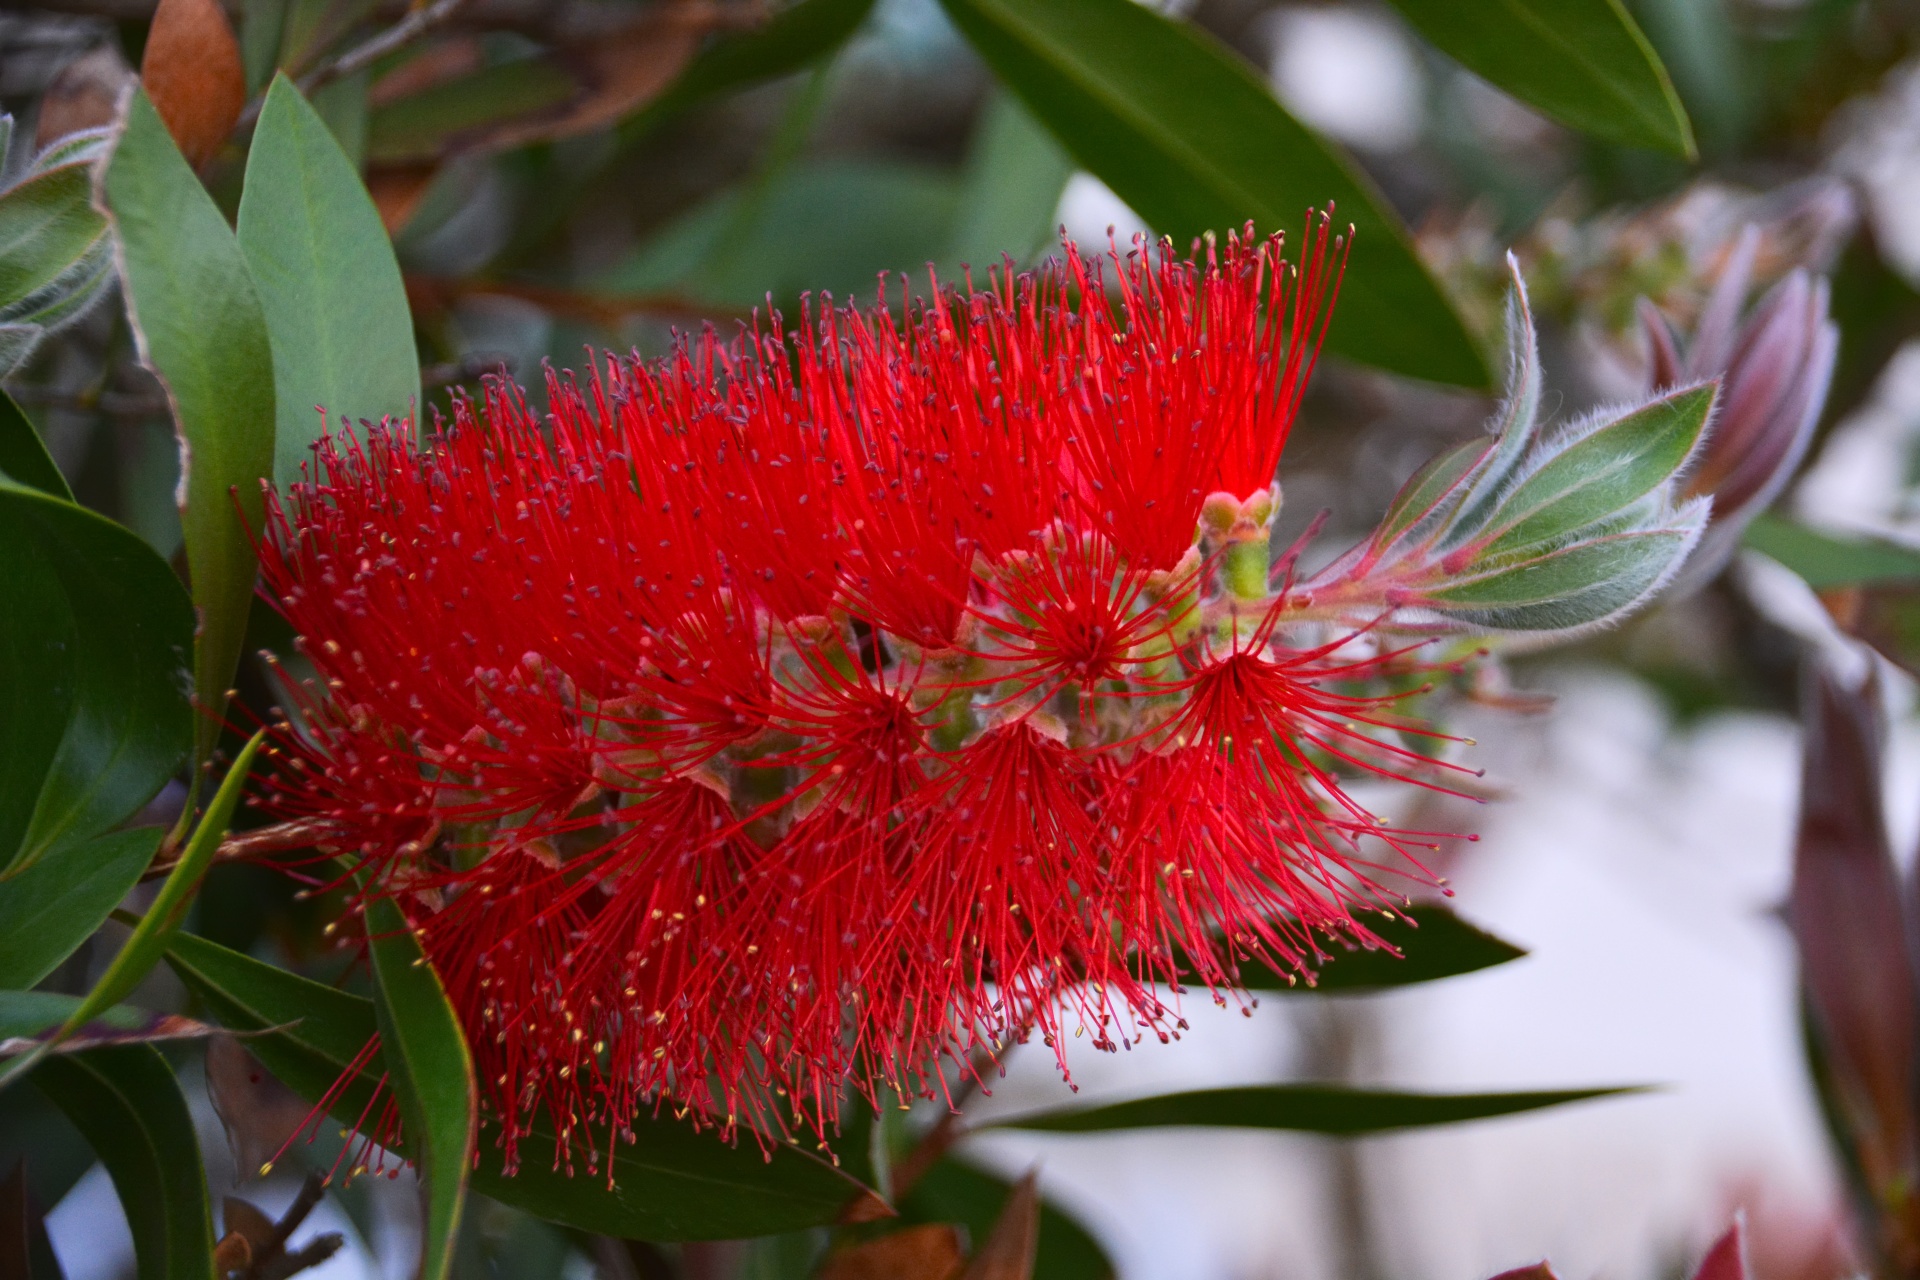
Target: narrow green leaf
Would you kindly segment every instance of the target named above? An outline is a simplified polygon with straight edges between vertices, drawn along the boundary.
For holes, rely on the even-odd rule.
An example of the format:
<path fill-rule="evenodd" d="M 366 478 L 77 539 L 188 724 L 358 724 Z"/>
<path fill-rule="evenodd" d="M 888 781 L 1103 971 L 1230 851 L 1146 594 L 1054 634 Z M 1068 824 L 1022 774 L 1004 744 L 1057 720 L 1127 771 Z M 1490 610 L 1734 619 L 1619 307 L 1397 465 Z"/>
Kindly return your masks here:
<path fill-rule="evenodd" d="M 999 265 L 1004 254 L 1022 265 L 1051 242 L 1055 229 L 1054 216 L 1073 165 L 1054 139 L 1014 98 L 997 93 L 982 113 L 966 165 L 948 257 L 951 262 L 971 265 L 983 281 L 987 268 Z"/>
<path fill-rule="evenodd" d="M 296 481 L 322 426 L 318 405 L 335 421 L 403 417 L 414 413 L 420 397 L 418 361 L 402 277 L 381 220 L 354 167 L 320 117 L 284 75 L 278 75 L 267 94 L 250 150 L 238 221 L 238 240 L 259 295 L 271 339 L 277 407 L 274 477 L 281 486 Z"/>
<path fill-rule="evenodd" d="M 1532 631 L 1569 630 L 1598 623 L 1639 602 L 1676 569 L 1697 537 L 1697 526 L 1606 536 L 1574 544 L 1443 586 L 1426 594 L 1421 602 L 1467 624 L 1501 630 Z"/>
<path fill-rule="evenodd" d="M 1369 915 L 1363 923 L 1399 954 L 1385 949 L 1337 949 L 1317 966 L 1315 984 L 1290 983 L 1263 965 L 1243 964 L 1241 978 L 1247 989 L 1298 994 L 1345 994 L 1387 989 L 1434 981 L 1486 969 L 1524 957 L 1528 952 L 1472 925 L 1442 906 L 1420 903 L 1391 918 Z"/>
<path fill-rule="evenodd" d="M 191 1115 L 167 1061 L 150 1045 L 103 1048 L 46 1059 L 33 1075 L 36 1085 L 77 1127 L 104 1164 L 114 1184 L 132 1232 L 139 1280 L 210 1280 L 214 1276 L 213 1239 L 205 1176 Z"/>
<path fill-rule="evenodd" d="M 63 1027 L 62 1035 L 70 1034 L 125 998 L 165 954 L 170 937 L 176 932 L 199 882 L 226 833 L 254 757 L 265 736 L 262 729 L 244 747 L 152 903 L 105 972 Z M 21 1060 L 0 1082 L 8 1080 L 29 1060 Z"/>
<path fill-rule="evenodd" d="M 129 98 L 124 126 L 105 175 L 103 191 L 117 229 L 122 275 L 141 358 L 162 381 L 182 440 L 186 495 L 183 523 L 188 562 L 199 621 L 194 665 L 195 687 L 203 711 L 196 737 L 196 761 L 206 760 L 219 734 L 219 713 L 239 658 L 257 569 L 246 526 L 258 526 L 262 507 L 260 481 L 273 475 L 275 405 L 273 359 L 265 319 L 238 245 L 218 209 L 174 144 L 146 94 L 136 87 Z"/>
<path fill-rule="evenodd" d="M 1205 1090 L 1162 1095 L 1095 1107 L 1058 1109 L 993 1121 L 980 1127 L 1066 1132 L 1096 1132 L 1159 1127 L 1220 1127 L 1267 1129 L 1339 1135 L 1356 1135 L 1490 1118 L 1636 1091 L 1638 1087 L 1466 1094 L 1423 1094 L 1312 1084 L 1290 1084 Z"/>
<path fill-rule="evenodd" d="M 1562 537 L 1625 508 L 1671 481 L 1693 452 L 1708 419 L 1716 394 L 1715 385 L 1705 384 L 1663 394 L 1567 445 L 1520 482 L 1502 501 L 1490 524 L 1491 539 L 1480 553 L 1494 557 Z"/>
<path fill-rule="evenodd" d="M 1815 591 L 1850 585 L 1920 581 L 1920 550 L 1879 539 L 1837 536 L 1821 532 L 1770 512 L 1754 519 L 1743 535 L 1743 546 L 1772 558 L 1800 575 Z"/>
<path fill-rule="evenodd" d="M 1073 154 L 1154 227 L 1180 244 L 1208 231 L 1223 235 L 1251 219 L 1262 232 L 1299 229 L 1306 211 L 1336 201 L 1339 220 L 1357 228 L 1350 265 L 1328 339 L 1329 348 L 1354 359 L 1436 382 L 1485 387 L 1490 377 L 1480 352 L 1411 248 L 1405 229 L 1369 182 L 1347 159 L 1287 114 L 1244 62 L 1200 31 L 1130 0 L 941 0 L 948 14 L 997 74 Z"/>
<path fill-rule="evenodd" d="M 1419 34 L 1472 71 L 1550 117 L 1573 128 L 1616 143 L 1662 150 L 1692 159 L 1696 153 L 1691 124 L 1668 75 L 1649 41 L 1619 0 L 1391 0 Z"/>
<path fill-rule="evenodd" d="M 11 396 L 0 390 L 0 475 L 56 498 L 72 501 L 73 496 L 65 478 L 54 462 L 38 432 Z"/>
<path fill-rule="evenodd" d="M 697 103 L 733 89 L 798 71 L 840 46 L 866 18 L 876 0 L 800 0 L 777 11 L 761 26 L 716 40 L 692 60 L 668 88 L 621 127 L 628 138 Z"/>
<path fill-rule="evenodd" d="M 532 57 L 491 66 L 400 99 L 371 112 L 367 133 L 367 159 L 374 164 L 399 164 L 434 160 L 467 135 L 479 135 L 487 126 L 564 104 L 579 94 L 580 84 L 550 58 Z"/>
<path fill-rule="evenodd" d="M 58 281 L 100 243 L 106 232 L 106 222 L 91 202 L 91 164 L 77 162 L 55 166 L 33 174 L 0 195 L 0 304 L 11 304 Z"/>
<path fill-rule="evenodd" d="M 772 1234 L 832 1222 L 849 1202 L 871 1191 L 824 1161 L 795 1147 L 773 1143 L 766 1159 L 750 1134 L 733 1146 L 664 1115 L 635 1120 L 635 1141 L 614 1148 L 611 1187 L 605 1173 L 571 1177 L 552 1167 L 553 1131 L 545 1118 L 536 1121 L 534 1134 L 521 1142 L 521 1167 L 512 1177 L 503 1174 L 496 1127 L 482 1128 L 473 1186 L 496 1200 L 582 1230 L 624 1238 L 659 1240 L 726 1239 Z M 377 1030 L 372 1002 L 286 972 L 192 935 L 175 936 L 168 961 L 218 1020 L 236 1030 L 266 1032 L 248 1039 L 248 1047 L 287 1085 L 314 1102 L 330 1089 Z M 383 1068 L 377 1061 L 335 1100 L 332 1113 L 349 1124 L 358 1119 Z"/>
<path fill-rule="evenodd" d="M 452 1273 L 454 1252 L 477 1135 L 478 1100 L 471 1057 L 456 1014 L 404 915 L 390 897 L 374 896 L 367 905 L 366 916 L 376 1012 L 385 1063 L 406 1129 L 410 1151 L 422 1177 L 425 1212 L 420 1280 L 446 1280 Z"/>
<path fill-rule="evenodd" d="M 136 812 L 174 772 L 192 737 L 192 714 L 183 689 L 193 620 L 190 605 L 173 572 L 143 540 L 110 520 L 45 493 L 0 479 L 0 577 L 9 587 L 8 608 L 0 613 L 0 766 L 7 781 L 0 798 L 0 875 L 15 876 L 59 844 L 86 841 L 113 828 Z"/>
<path fill-rule="evenodd" d="M 17 874 L 0 882 L 0 987 L 27 988 L 38 983 L 88 939 L 138 881 L 155 854 L 164 831 L 156 826 L 112 833 L 84 842 L 60 845 Z"/>
<path fill-rule="evenodd" d="M 903 1220 L 910 1223 L 961 1223 L 976 1246 L 987 1238 L 1012 1188 L 1010 1183 L 968 1162 L 950 1157 L 937 1163 L 923 1176 L 899 1207 Z M 1041 1199 L 1040 1230 L 1032 1274 L 1040 1280 L 1111 1280 L 1116 1268 L 1092 1234 L 1049 1199 Z"/>

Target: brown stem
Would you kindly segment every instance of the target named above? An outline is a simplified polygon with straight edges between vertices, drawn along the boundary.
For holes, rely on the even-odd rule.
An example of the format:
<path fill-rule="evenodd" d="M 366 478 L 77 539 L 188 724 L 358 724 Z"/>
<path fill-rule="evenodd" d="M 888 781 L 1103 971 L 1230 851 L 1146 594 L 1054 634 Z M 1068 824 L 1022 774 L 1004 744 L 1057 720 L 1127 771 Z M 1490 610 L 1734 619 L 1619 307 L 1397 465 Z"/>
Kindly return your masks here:
<path fill-rule="evenodd" d="M 311 819 L 302 819 L 231 834 L 223 840 L 211 859 L 212 864 L 246 860 L 272 853 L 311 848 L 328 834 L 330 828 L 326 823 Z M 160 878 L 170 873 L 178 863 L 177 851 L 167 851 L 143 872 L 142 881 Z"/>

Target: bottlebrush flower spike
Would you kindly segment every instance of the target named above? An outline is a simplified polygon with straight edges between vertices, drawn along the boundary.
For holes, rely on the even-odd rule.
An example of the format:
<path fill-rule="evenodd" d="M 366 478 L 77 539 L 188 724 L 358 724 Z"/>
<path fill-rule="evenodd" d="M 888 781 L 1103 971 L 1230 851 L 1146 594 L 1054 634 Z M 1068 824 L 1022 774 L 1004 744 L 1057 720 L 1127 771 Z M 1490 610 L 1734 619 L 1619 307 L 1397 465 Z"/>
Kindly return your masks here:
<path fill-rule="evenodd" d="M 1648 601 L 1679 571 L 1707 523 L 1708 501 L 1683 495 L 1680 476 L 1692 461 L 1717 397 L 1714 383 L 1698 382 L 1664 392 L 1639 405 L 1596 412 L 1543 439 L 1540 432 L 1541 379 L 1533 325 L 1518 265 L 1509 259 L 1515 278 L 1507 316 L 1511 366 L 1507 397 L 1487 436 L 1440 455 L 1406 483 L 1373 536 L 1302 585 L 1294 607 L 1338 618 L 1368 618 L 1392 611 L 1397 625 L 1463 628 L 1561 638 L 1608 623 Z"/>
<path fill-rule="evenodd" d="M 1806 454 L 1826 400 L 1838 349 L 1838 326 L 1828 317 L 1828 282 L 1801 269 L 1780 280 L 1742 321 L 1741 315 L 1761 237 L 1758 227 L 1748 226 L 1713 290 L 1685 352 L 1665 317 L 1644 298 L 1639 306 L 1652 357 L 1648 387 L 1657 392 L 1706 377 L 1722 380 L 1722 404 L 1686 487 L 1687 496 L 1710 496 L 1713 510 L 1700 550 L 1689 560 L 1679 591 L 1702 585 L 1721 569 L 1733 553 L 1747 524 L 1776 498 Z"/>
<path fill-rule="evenodd" d="M 313 831 L 403 906 L 462 1014 L 491 1122 L 508 1154 L 542 1111 L 591 1169 L 639 1111 L 664 1105 L 725 1126 L 829 1127 L 846 1086 L 939 1096 L 941 1065 L 1028 1035 L 1110 1049 L 1179 1034 L 1179 1008 L 1159 992 L 1196 976 L 1220 992 L 1249 960 L 1308 978 L 1330 940 L 1372 945 L 1366 912 L 1392 909 L 1434 836 L 1390 827 L 1347 791 L 1356 776 L 1443 786 L 1454 765 L 1411 752 L 1397 694 L 1364 693 L 1424 668 L 1364 623 L 1339 627 L 1270 588 L 1276 465 L 1324 329 L 1346 247 L 1320 217 L 1296 269 L 1250 232 L 1184 260 L 1164 245 L 1060 261 L 902 306 L 811 310 L 792 332 L 766 319 L 729 344 L 703 334 L 656 363 L 610 361 L 584 378 L 549 376 L 545 416 L 499 381 L 418 446 L 404 424 L 321 441 L 309 479 L 269 502 L 263 579 L 319 676 L 281 729 L 264 807 Z M 1529 345 L 1501 470 L 1463 469 L 1472 505 L 1503 513 L 1538 394 Z M 1634 478 L 1607 491 L 1639 519 L 1661 515 L 1659 482 Z M 1668 472 L 1693 438 L 1677 427 L 1660 436 Z"/>

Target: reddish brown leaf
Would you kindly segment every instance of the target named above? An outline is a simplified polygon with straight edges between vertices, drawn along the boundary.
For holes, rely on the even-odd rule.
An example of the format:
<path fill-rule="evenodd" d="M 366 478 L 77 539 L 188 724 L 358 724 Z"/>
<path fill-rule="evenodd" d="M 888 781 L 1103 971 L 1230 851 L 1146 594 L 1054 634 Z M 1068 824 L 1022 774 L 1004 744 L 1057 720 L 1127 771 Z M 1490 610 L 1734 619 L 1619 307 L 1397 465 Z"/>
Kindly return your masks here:
<path fill-rule="evenodd" d="M 1548 1263 L 1544 1260 L 1537 1263 L 1503 1272 L 1491 1278 L 1491 1280 L 1558 1280 Z"/>
<path fill-rule="evenodd" d="M 884 1200 L 872 1191 L 863 1191 L 843 1207 L 836 1221 L 838 1225 L 855 1225 L 877 1221 L 897 1216 L 896 1211 Z"/>
<path fill-rule="evenodd" d="M 1800 952 L 1802 979 L 1824 1054 L 1836 1106 L 1852 1136 L 1862 1173 L 1877 1199 L 1915 1186 L 1915 1120 L 1912 1090 L 1920 1018 L 1898 881 L 1883 817 L 1880 774 L 1882 733 L 1874 687 L 1850 689 L 1825 665 L 1813 667 L 1805 712 L 1802 799 L 1788 916 Z"/>
<path fill-rule="evenodd" d="M 372 169 L 367 176 L 367 186 L 383 224 L 390 237 L 398 234 L 417 210 L 439 170 L 437 162 L 397 166 L 383 166 Z"/>
<path fill-rule="evenodd" d="M 957 1228 L 941 1223 L 909 1227 L 893 1234 L 838 1251 L 827 1260 L 817 1280 L 949 1280 L 960 1275 L 966 1262 Z"/>
<path fill-rule="evenodd" d="M 1725 1233 L 1711 1246 L 1694 1273 L 1693 1280 L 1749 1280 L 1743 1220 L 1738 1215 Z"/>
<path fill-rule="evenodd" d="M 376 109 L 479 70 L 485 64 L 485 53 L 480 39 L 468 36 L 449 39 L 433 44 L 381 76 L 370 86 L 367 97 L 369 108 Z"/>
<path fill-rule="evenodd" d="M 248 1260 L 272 1246 L 276 1232 L 276 1225 L 268 1215 L 250 1202 L 230 1195 L 223 1200 L 223 1220 L 229 1237 L 238 1237 L 248 1248 Z"/>
<path fill-rule="evenodd" d="M 292 1134 L 299 1130 L 311 1114 L 310 1106 L 273 1077 L 245 1047 L 230 1036 L 217 1036 L 208 1042 L 205 1064 L 209 1098 L 225 1129 L 236 1166 L 236 1179 L 243 1180 L 259 1174 Z M 229 1229 L 236 1225 L 232 1217 L 228 1218 Z"/>
<path fill-rule="evenodd" d="M 67 64 L 55 75 L 41 98 L 36 127 L 36 146 L 43 148 L 62 137 L 81 130 L 105 127 L 113 122 L 119 99 L 133 73 L 116 45 L 107 42 Z"/>
<path fill-rule="evenodd" d="M 1030 1171 L 1011 1190 L 999 1216 L 986 1240 L 979 1245 L 964 1275 L 964 1280 L 1031 1280 L 1038 1236 L 1040 1215 L 1035 1172 Z"/>
<path fill-rule="evenodd" d="M 524 120 L 505 122 L 488 133 L 484 144 L 495 150 L 574 136 L 612 125 L 655 98 L 678 76 L 698 49 L 705 28 L 669 8 L 653 19 L 559 52 L 558 61 L 584 87 L 581 95 L 558 110 Z"/>
<path fill-rule="evenodd" d="M 36 1275 L 59 1274 L 45 1226 L 44 1217 L 28 1185 L 25 1160 L 21 1159 L 0 1183 L 0 1280 L 29 1280 Z"/>
<path fill-rule="evenodd" d="M 161 0 L 154 14 L 142 62 L 141 78 L 151 100 L 182 153 L 197 169 L 214 156 L 230 134 L 246 102 L 245 74 L 239 44 L 219 0 Z"/>

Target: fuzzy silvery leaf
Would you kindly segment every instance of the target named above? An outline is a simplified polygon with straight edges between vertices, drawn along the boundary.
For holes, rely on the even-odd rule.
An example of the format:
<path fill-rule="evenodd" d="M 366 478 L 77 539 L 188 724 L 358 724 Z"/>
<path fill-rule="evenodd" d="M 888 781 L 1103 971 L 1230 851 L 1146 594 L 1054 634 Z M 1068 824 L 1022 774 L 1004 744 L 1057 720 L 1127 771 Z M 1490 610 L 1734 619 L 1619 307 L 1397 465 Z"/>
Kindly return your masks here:
<path fill-rule="evenodd" d="M 53 331 L 79 317 L 106 292 L 114 273 L 106 220 L 92 203 L 94 161 L 102 154 L 105 134 L 92 130 L 61 139 L 38 155 L 20 178 L 0 194 L 0 325 L 21 327 L 9 351 L 16 365 L 32 348 L 29 342 L 23 350 L 18 340 L 29 328 L 37 334 Z"/>
<path fill-rule="evenodd" d="M 1438 456 L 1405 484 L 1372 537 L 1304 585 L 1318 609 L 1357 616 L 1390 611 L 1408 625 L 1559 636 L 1605 623 L 1644 603 L 1677 573 L 1706 525 L 1707 502 L 1681 499 L 1680 484 L 1704 437 L 1716 400 L 1717 384 L 1705 382 L 1668 390 L 1635 405 L 1598 411 L 1548 436 L 1540 428 L 1541 379 L 1534 329 L 1523 282 L 1516 267 L 1508 312 L 1509 391 L 1486 436 Z"/>

